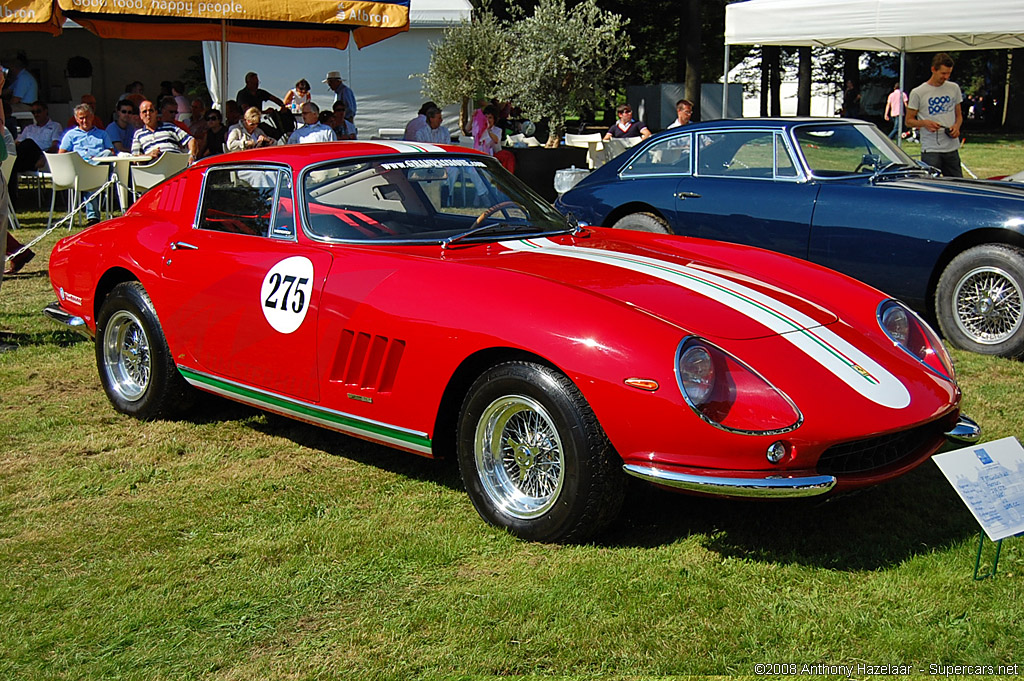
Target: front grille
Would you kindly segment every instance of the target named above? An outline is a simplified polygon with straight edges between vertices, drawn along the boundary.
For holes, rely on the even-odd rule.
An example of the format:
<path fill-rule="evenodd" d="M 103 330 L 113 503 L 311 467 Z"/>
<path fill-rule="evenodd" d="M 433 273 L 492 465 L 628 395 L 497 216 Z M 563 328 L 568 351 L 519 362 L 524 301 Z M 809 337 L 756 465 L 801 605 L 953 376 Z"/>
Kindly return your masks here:
<path fill-rule="evenodd" d="M 817 470 L 824 474 L 850 474 L 874 471 L 900 462 L 918 454 L 926 447 L 931 447 L 940 443 L 946 429 L 944 420 L 941 419 L 906 430 L 866 439 L 835 445 L 827 449 L 819 459 Z"/>

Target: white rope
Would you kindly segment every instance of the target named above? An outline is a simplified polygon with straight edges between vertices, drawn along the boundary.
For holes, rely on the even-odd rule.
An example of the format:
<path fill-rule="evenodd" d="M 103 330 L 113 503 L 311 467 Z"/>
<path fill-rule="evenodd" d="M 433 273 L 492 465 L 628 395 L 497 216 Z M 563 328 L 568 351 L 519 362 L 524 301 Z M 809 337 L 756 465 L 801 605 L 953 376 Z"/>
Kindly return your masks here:
<path fill-rule="evenodd" d="M 6 262 L 9 262 L 35 245 L 55 230 L 74 218 L 84 207 L 96 197 L 111 186 L 117 184 L 117 179 L 113 177 L 103 185 L 97 189 L 87 198 L 83 200 L 71 211 L 67 215 L 28 243 L 23 245 L 19 250 L 7 256 Z"/>

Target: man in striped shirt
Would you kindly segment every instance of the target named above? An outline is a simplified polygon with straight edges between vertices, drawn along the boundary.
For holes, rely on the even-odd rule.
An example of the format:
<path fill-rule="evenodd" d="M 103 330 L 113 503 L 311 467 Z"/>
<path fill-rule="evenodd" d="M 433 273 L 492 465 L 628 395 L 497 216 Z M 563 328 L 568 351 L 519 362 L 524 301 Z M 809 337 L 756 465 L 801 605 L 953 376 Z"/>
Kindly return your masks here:
<path fill-rule="evenodd" d="M 132 153 L 136 155 L 148 155 L 156 159 L 162 152 L 180 153 L 189 153 L 190 161 L 196 158 L 196 141 L 189 133 L 170 122 L 161 122 L 157 108 L 150 100 L 144 100 L 138 109 L 144 126 L 135 132 L 132 143 Z"/>

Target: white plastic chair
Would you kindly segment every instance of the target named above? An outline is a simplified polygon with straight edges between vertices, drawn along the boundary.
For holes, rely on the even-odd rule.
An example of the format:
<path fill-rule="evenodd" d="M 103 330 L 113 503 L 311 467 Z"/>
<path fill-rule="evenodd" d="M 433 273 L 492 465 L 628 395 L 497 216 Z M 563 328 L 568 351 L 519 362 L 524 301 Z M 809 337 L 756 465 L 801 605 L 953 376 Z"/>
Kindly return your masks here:
<path fill-rule="evenodd" d="M 110 169 L 105 166 L 88 164 L 77 152 L 51 154 L 44 153 L 52 179 L 52 189 L 50 213 L 48 221 L 48 228 L 52 223 L 57 191 L 66 190 L 70 191 L 69 211 L 74 209 L 85 196 L 103 186 L 108 180 Z M 69 227 L 73 225 L 74 219 Z"/>
<path fill-rule="evenodd" d="M 601 133 L 583 134 L 585 135 L 567 133 L 565 136 L 565 145 L 573 147 L 588 148 L 590 142 L 599 142 L 603 139 Z"/>
<path fill-rule="evenodd" d="M 131 176 L 133 189 L 136 194 L 143 193 L 169 177 L 185 169 L 188 163 L 188 155 L 183 153 L 164 152 L 154 162 L 144 165 L 131 166 Z"/>

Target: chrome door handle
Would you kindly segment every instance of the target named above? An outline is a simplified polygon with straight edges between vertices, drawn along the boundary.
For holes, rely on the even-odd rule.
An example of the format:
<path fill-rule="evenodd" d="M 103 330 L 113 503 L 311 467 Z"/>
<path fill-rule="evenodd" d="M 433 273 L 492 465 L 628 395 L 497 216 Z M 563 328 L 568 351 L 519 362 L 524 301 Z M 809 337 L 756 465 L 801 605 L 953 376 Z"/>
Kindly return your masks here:
<path fill-rule="evenodd" d="M 179 241 L 171 244 L 171 250 L 198 250 L 198 246 L 193 245 L 189 243 L 183 241 Z"/>
<path fill-rule="evenodd" d="M 692 192 L 687 192 L 679 192 L 674 195 L 679 199 L 694 198 L 701 198 L 700 194 Z"/>

